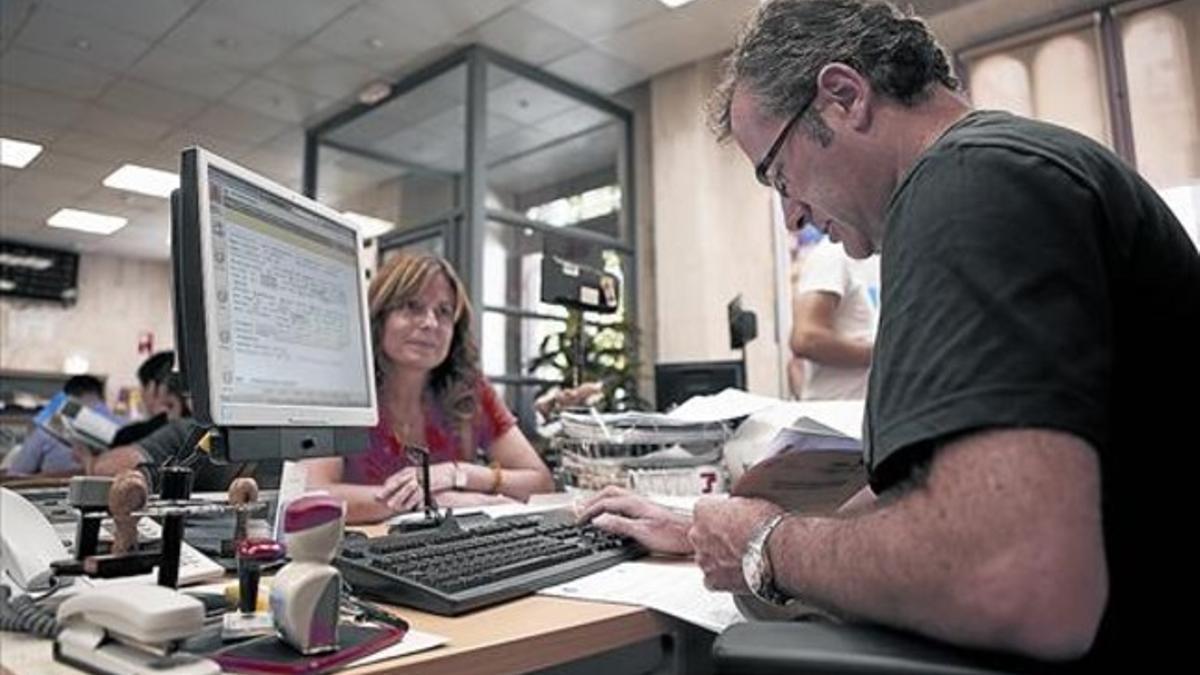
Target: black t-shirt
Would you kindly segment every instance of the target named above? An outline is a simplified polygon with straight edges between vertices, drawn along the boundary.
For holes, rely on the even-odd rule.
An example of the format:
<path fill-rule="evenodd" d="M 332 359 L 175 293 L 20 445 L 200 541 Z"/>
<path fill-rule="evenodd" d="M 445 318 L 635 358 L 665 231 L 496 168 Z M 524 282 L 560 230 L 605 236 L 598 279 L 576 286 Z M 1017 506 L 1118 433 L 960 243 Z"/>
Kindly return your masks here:
<path fill-rule="evenodd" d="M 1151 664 L 1166 650 L 1171 620 L 1155 609 L 1190 585 L 1190 574 L 1175 576 L 1184 533 L 1191 530 L 1190 485 L 1200 409 L 1194 389 L 1200 382 L 1200 259 L 1194 244 L 1153 189 L 1106 148 L 1070 130 L 997 112 L 974 112 L 949 129 L 914 165 L 891 198 L 883 247 L 881 314 L 868 395 L 866 458 L 876 490 L 885 490 L 929 458 L 934 447 L 958 434 L 990 428 L 1049 428 L 1073 433 L 1095 446 L 1101 461 L 1103 525 L 1110 579 L 1109 602 L 1099 636 L 1088 660 L 1145 650 Z"/>

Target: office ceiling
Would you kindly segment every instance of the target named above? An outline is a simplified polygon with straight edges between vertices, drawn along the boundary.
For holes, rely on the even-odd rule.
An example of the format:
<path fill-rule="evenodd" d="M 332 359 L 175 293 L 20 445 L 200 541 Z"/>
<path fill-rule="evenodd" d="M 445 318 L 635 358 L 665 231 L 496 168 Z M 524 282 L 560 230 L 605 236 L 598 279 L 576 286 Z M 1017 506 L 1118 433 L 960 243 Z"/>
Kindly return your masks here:
<path fill-rule="evenodd" d="M 365 85 L 394 78 L 457 46 L 480 42 L 602 93 L 613 93 L 684 63 L 727 49 L 741 19 L 758 0 L 697 0 L 674 11 L 653 0 L 0 0 L 0 135 L 44 144 L 44 152 L 23 170 L 0 167 L 0 230 L 6 238 L 82 251 L 161 259 L 167 256 L 168 209 L 166 200 L 102 187 L 100 180 L 125 162 L 177 171 L 179 149 L 197 143 L 296 188 L 300 181 L 303 128 L 350 104 Z M 518 101 L 520 105 L 490 119 L 494 136 L 513 136 L 509 157 L 535 141 L 529 125 L 569 128 L 590 113 L 554 100 L 551 91 L 536 87 L 525 91 L 497 76 L 491 83 L 495 103 Z M 99 236 L 46 227 L 45 218 L 63 206 L 128 217 L 129 224 L 111 236 Z M 1040 4 L 999 0 L 925 0 L 911 3 L 918 12 L 962 11 L 963 5 L 1026 6 Z M 462 114 L 453 103 L 438 114 Z M 547 113 L 538 120 L 521 119 L 539 110 Z"/>

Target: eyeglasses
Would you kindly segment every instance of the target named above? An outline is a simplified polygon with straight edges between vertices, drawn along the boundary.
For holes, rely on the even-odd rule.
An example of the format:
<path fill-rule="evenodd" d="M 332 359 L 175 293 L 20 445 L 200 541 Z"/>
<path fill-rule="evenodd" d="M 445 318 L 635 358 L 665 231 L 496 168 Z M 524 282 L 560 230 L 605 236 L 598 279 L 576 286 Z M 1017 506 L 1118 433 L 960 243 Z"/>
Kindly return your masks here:
<path fill-rule="evenodd" d="M 423 321 L 432 313 L 436 325 L 443 328 L 452 326 L 456 319 L 454 307 L 445 304 L 425 305 L 416 299 L 411 299 L 393 307 L 389 311 L 398 311 L 409 320 L 415 322 Z"/>
<path fill-rule="evenodd" d="M 791 132 L 794 127 L 812 105 L 816 97 L 815 93 L 788 121 L 783 127 L 768 150 L 755 167 L 755 175 L 760 184 L 777 190 L 782 197 L 787 198 L 787 184 L 780 171 L 772 175 L 767 174 L 773 164 Z"/>

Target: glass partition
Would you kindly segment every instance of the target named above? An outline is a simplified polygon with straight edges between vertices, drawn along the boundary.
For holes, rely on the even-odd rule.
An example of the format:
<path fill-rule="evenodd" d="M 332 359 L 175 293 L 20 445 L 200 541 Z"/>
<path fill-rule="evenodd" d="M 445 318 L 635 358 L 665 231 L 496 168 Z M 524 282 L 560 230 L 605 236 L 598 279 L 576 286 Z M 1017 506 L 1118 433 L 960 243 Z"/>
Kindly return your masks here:
<path fill-rule="evenodd" d="M 388 223 L 397 231 L 418 227 L 448 216 L 461 207 L 461 183 L 465 169 L 465 128 L 466 67 L 460 65 L 375 106 L 368 114 L 360 116 L 322 135 L 318 147 L 318 199 Z M 354 189 L 347 190 L 344 185 L 348 180 Z"/>
<path fill-rule="evenodd" d="M 631 115 L 627 109 L 602 96 L 486 48 L 472 45 L 394 83 L 389 93 L 373 105 L 357 104 L 310 130 L 306 186 L 323 201 L 364 217 L 364 223 L 378 228 L 379 261 L 408 249 L 434 250 L 452 262 L 470 290 L 477 315 L 482 367 L 530 432 L 533 398 L 547 386 L 564 380 L 563 370 L 546 363 L 534 368 L 535 360 L 553 350 L 567 323 L 567 309 L 540 302 L 541 259 L 546 241 L 571 241 L 588 251 L 588 263 L 607 268 L 622 280 L 622 305 L 615 316 L 584 315 L 583 321 L 590 329 L 636 316 L 636 249 L 632 218 Z"/>

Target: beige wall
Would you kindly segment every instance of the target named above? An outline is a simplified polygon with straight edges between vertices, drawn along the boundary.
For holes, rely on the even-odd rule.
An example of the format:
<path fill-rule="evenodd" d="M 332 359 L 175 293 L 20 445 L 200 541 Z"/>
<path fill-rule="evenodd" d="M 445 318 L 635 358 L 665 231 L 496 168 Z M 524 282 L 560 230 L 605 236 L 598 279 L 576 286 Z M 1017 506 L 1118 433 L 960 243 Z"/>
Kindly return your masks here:
<path fill-rule="evenodd" d="M 705 125 L 703 104 L 716 81 L 717 59 L 707 59 L 658 76 L 651 81 L 651 126 L 653 165 L 653 257 L 656 317 L 657 362 L 740 358 L 740 353 L 729 349 L 726 303 L 741 292 L 745 308 L 757 312 L 759 337 L 748 347 L 748 389 L 764 395 L 780 396 L 779 344 L 776 340 L 776 255 L 772 232 L 770 191 L 758 185 L 747 162 L 734 145 L 718 145 Z"/>
<path fill-rule="evenodd" d="M 76 354 L 88 360 L 90 372 L 108 376 L 108 399 L 114 399 L 119 387 L 137 385 L 136 370 L 146 356 L 137 352 L 139 335 L 146 331 L 154 333 L 154 350 L 171 349 L 174 344 L 169 265 L 164 261 L 154 261 L 85 254 L 80 257 L 78 283 L 79 296 L 75 306 L 65 307 L 57 304 L 7 298 L 0 299 L 0 368 L 61 372 L 65 359 Z"/>

